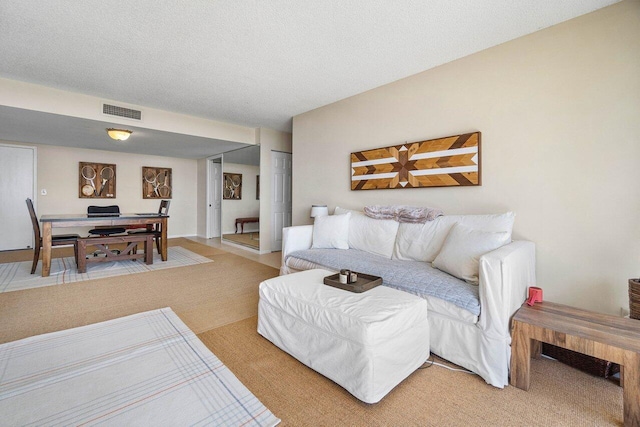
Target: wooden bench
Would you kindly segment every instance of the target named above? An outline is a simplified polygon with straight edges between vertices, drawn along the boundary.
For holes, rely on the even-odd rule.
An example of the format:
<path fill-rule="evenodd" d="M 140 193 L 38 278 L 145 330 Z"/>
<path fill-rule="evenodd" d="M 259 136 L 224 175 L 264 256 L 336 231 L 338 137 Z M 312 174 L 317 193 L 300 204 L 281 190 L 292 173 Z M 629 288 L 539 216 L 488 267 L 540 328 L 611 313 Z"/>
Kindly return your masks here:
<path fill-rule="evenodd" d="M 241 235 L 243 232 L 243 227 L 245 223 L 258 223 L 260 218 L 256 217 L 248 217 L 246 218 L 236 218 L 235 223 L 235 229 L 236 227 L 235 233 L 237 233 L 238 227 L 239 224 L 241 228 Z"/>
<path fill-rule="evenodd" d="M 150 233 L 135 233 L 137 234 L 102 237 L 86 237 L 78 239 L 78 273 L 86 273 L 87 263 L 105 262 L 138 259 L 145 259 L 146 264 L 153 264 L 153 242 L 154 234 Z M 88 246 L 94 246 L 101 251 L 107 256 L 93 257 L 86 258 Z M 120 253 L 112 252 L 106 245 L 123 243 L 129 244 Z M 138 243 L 144 243 L 144 254 L 136 252 Z"/>
<path fill-rule="evenodd" d="M 531 307 L 525 304 L 515 314 L 512 321 L 511 385 L 527 391 L 530 385 L 530 357 L 540 357 L 541 341 L 601 359 L 621 364 L 620 378 L 623 389 L 623 418 L 625 426 L 640 426 L 640 337 L 640 321 L 592 312 L 568 306 L 545 301 Z"/>

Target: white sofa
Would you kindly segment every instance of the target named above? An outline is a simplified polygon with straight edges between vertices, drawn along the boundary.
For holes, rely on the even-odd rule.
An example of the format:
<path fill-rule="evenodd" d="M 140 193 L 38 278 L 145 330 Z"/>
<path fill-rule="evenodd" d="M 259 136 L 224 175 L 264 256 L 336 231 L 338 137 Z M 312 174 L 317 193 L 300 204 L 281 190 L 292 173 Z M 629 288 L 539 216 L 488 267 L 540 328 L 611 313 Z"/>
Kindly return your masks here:
<path fill-rule="evenodd" d="M 393 220 L 380 220 L 369 218 L 361 212 L 336 208 L 335 215 L 310 225 L 284 228 L 281 275 L 317 268 L 336 271 L 340 268 L 354 268 L 348 265 L 324 265 L 320 262 L 305 259 L 305 254 L 318 253 L 336 255 L 343 259 L 361 259 L 380 269 L 381 265 L 412 269 L 423 268 L 442 276 L 440 271 L 431 269 L 432 264 L 462 277 L 471 266 L 467 249 L 478 245 L 477 238 L 490 240 L 497 236 L 507 240 L 497 249 L 475 256 L 475 267 L 477 274 L 477 299 L 479 303 L 477 313 L 441 298 L 419 292 L 428 302 L 431 352 L 478 374 L 489 384 L 501 388 L 507 385 L 511 350 L 510 319 L 526 298 L 527 287 L 535 285 L 535 245 L 528 241 L 511 241 L 511 233 L 514 217 L 512 213 L 497 215 L 467 215 L 443 216 L 423 224 L 399 223 Z M 467 243 L 454 233 L 465 230 L 469 239 L 476 239 L 475 243 Z M 462 272 L 450 265 L 460 256 Z M 474 282 L 472 278 L 466 282 L 458 281 L 461 288 L 470 288 L 467 282 Z M 329 236 L 319 234 L 323 228 L 331 230 Z M 347 230 L 337 225 L 336 219 L 342 224 L 348 223 Z M 385 270 L 380 275 L 386 283 Z"/>

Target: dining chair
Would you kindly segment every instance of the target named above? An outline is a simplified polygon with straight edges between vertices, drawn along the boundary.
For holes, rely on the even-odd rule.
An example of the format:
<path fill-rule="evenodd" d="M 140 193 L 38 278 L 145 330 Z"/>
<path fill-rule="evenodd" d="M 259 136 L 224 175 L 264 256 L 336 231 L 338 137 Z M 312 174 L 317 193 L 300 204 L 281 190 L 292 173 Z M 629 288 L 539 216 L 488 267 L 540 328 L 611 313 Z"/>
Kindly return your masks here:
<path fill-rule="evenodd" d="M 35 273 L 40 255 L 40 250 L 42 246 L 42 237 L 38 219 L 31 199 L 27 197 L 26 202 L 32 223 L 34 235 L 34 256 L 32 265 L 31 274 Z M 77 240 L 80 236 L 77 234 L 66 234 L 62 235 L 53 235 L 51 245 L 54 246 L 74 245 L 74 256 L 77 266 L 77 259 L 78 249 Z"/>
<path fill-rule="evenodd" d="M 92 215 L 98 216 L 101 214 L 119 214 L 120 210 L 118 205 L 102 206 L 94 206 L 92 205 L 87 207 L 87 214 Z M 118 234 L 124 233 L 126 231 L 124 227 L 96 227 L 95 229 L 91 229 L 88 233 L 91 235 L 103 237 Z M 96 250 L 93 255 L 96 256 L 101 252 Z M 116 249 L 115 252 L 120 253 Z M 104 246 L 108 249 L 107 245 Z"/>
<path fill-rule="evenodd" d="M 161 253 L 162 245 L 166 244 L 162 240 L 162 230 L 160 224 L 155 224 L 154 228 L 150 230 L 143 228 L 128 230 L 128 234 L 145 233 L 152 233 L 156 242 L 156 247 L 159 255 Z M 158 214 L 168 215 L 169 208 L 170 204 L 170 200 L 161 200 L 158 212 Z"/>

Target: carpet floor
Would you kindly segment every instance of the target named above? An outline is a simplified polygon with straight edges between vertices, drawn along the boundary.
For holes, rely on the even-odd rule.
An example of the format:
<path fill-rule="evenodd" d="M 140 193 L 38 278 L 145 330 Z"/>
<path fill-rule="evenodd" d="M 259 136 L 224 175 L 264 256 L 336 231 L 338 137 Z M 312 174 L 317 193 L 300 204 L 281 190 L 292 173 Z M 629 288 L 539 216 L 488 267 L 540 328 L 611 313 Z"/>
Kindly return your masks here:
<path fill-rule="evenodd" d="M 622 424 L 622 389 L 613 382 L 586 374 L 550 359 L 532 360 L 531 389 L 527 392 L 511 387 L 499 389 L 490 386 L 477 376 L 452 371 L 436 366 L 416 371 L 377 404 L 369 405 L 360 402 L 336 384 L 298 362 L 256 333 L 258 285 L 261 281 L 278 275 L 277 269 L 186 239 L 170 239 L 168 244 L 179 246 L 213 259 L 212 263 L 0 294 L 0 343 L 30 336 L 84 325 L 163 307 L 170 307 L 204 343 L 282 422 L 282 426 L 327 425 L 373 426 L 394 425 L 449 426 L 597 426 Z M 32 252 L 0 253 L 0 262 L 29 260 Z M 64 256 L 64 248 L 56 254 Z"/>
<path fill-rule="evenodd" d="M 258 296 L 257 287 L 261 281 L 278 275 L 278 270 L 219 249 L 200 244 L 187 239 L 169 239 L 169 246 L 179 246 L 209 258 L 215 262 L 142 273 L 4 293 L 0 294 L 0 342 L 7 342 L 26 337 L 112 319 L 141 312 L 170 306 L 195 334 L 256 315 Z M 12 261 L 19 257 L 14 252 L 11 256 Z"/>
<path fill-rule="evenodd" d="M 526 392 L 514 387 L 500 389 L 487 385 L 480 377 L 435 366 L 416 371 L 377 404 L 369 405 L 358 400 L 330 380 L 308 368 L 257 334 L 257 316 L 197 335 L 237 376 L 276 416 L 282 419 L 282 426 L 409 426 L 617 426 L 622 424 L 622 388 L 611 381 L 589 375 L 550 359 L 532 360 L 530 390 Z"/>

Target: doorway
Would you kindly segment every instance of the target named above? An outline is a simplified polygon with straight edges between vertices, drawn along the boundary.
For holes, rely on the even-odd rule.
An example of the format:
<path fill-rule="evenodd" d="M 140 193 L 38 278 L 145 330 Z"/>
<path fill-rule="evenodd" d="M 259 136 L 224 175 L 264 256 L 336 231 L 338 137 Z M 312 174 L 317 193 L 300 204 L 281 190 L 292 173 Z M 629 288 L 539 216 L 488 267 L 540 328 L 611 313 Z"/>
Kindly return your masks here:
<path fill-rule="evenodd" d="M 271 155 L 272 169 L 272 189 L 271 200 L 272 204 L 271 215 L 271 251 L 282 251 L 282 228 L 291 226 L 292 220 L 292 154 L 283 152 L 272 151 Z"/>
<path fill-rule="evenodd" d="M 208 211 L 207 218 L 207 238 L 221 237 L 221 226 L 222 188 L 222 156 L 209 159 L 209 171 L 208 200 L 207 207 Z"/>
<path fill-rule="evenodd" d="M 4 179 L 0 179 L 0 218 L 3 218 L 0 222 L 0 250 L 9 250 L 31 248 L 34 243 L 33 229 L 26 205 L 25 200 L 30 197 L 37 206 L 36 195 L 36 170 L 37 166 L 36 147 L 0 144 L 0 166 Z"/>

